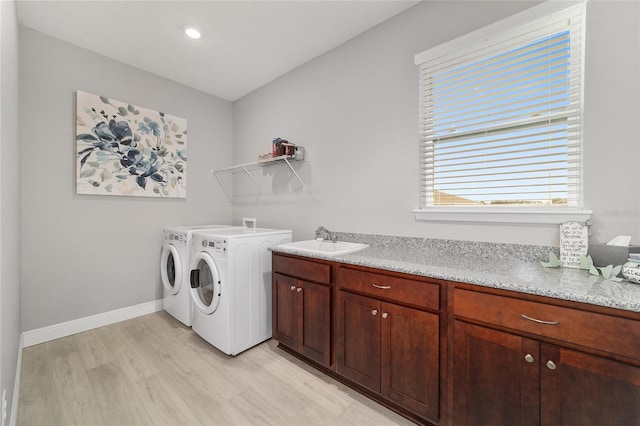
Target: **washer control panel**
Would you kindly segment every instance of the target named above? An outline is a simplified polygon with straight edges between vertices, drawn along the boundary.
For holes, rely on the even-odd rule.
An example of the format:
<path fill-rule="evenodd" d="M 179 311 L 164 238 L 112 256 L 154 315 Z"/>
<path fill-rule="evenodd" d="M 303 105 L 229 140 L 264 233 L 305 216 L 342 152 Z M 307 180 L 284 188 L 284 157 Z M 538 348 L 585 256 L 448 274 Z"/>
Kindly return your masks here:
<path fill-rule="evenodd" d="M 226 255 L 227 251 L 227 240 L 223 238 L 212 238 L 210 239 L 204 239 L 202 242 L 202 246 L 208 249 L 208 251 L 214 254 Z"/>
<path fill-rule="evenodd" d="M 181 245 L 186 243 L 187 238 L 186 234 L 182 233 L 176 233 L 173 232 L 169 233 L 165 233 L 164 236 L 164 240 L 168 243 L 176 244 Z"/>

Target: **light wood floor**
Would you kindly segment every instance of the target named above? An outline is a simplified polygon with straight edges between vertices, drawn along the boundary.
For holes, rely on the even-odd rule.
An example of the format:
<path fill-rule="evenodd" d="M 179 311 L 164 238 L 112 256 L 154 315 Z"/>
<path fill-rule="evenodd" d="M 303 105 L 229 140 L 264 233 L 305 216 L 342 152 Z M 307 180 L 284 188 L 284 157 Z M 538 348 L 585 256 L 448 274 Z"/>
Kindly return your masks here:
<path fill-rule="evenodd" d="M 27 348 L 23 352 L 17 425 L 314 425 L 409 425 L 409 421 L 362 396 L 276 348 L 274 341 L 268 341 L 233 358 L 221 353 L 165 312 L 159 312 Z"/>

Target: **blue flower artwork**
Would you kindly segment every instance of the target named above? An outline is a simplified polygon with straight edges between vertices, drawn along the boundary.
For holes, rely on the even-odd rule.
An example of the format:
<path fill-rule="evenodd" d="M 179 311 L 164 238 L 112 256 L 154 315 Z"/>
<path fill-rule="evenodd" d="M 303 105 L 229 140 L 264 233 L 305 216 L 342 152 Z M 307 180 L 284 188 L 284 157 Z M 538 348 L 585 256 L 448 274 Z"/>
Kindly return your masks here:
<path fill-rule="evenodd" d="M 187 123 L 185 119 L 158 112 L 89 93 L 77 91 L 77 131 L 76 135 L 77 193 L 83 194 L 157 197 L 186 198 L 187 146 Z"/>

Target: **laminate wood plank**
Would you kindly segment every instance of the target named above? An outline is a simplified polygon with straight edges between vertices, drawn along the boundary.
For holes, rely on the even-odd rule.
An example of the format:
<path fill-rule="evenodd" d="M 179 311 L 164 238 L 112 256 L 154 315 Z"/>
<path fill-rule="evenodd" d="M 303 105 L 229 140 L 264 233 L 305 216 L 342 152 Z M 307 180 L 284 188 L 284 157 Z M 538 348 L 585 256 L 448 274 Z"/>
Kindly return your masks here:
<path fill-rule="evenodd" d="M 59 413 L 61 407 L 54 404 L 53 398 L 55 394 L 55 388 L 48 365 L 45 344 L 43 343 L 23 350 L 21 370 L 21 378 L 19 404 L 17 416 L 17 423 L 23 426 L 30 426 L 43 425 L 51 423 L 53 419 L 61 417 L 54 412 Z"/>
<path fill-rule="evenodd" d="M 238 409 L 227 401 L 219 403 L 214 403 L 210 404 L 205 407 L 200 407 L 201 412 L 197 416 L 203 420 L 201 420 L 203 425 L 211 426 L 240 425 L 253 425 L 246 413 Z"/>
<path fill-rule="evenodd" d="M 378 410 L 377 407 L 372 406 L 373 401 L 363 399 L 354 401 L 337 420 L 335 424 L 340 426 L 359 425 L 375 425 L 379 426 L 404 425 L 413 425 L 413 423 L 399 415 L 388 410 Z"/>
<path fill-rule="evenodd" d="M 91 385 L 97 401 L 98 410 L 104 419 L 106 424 L 113 425 L 153 425 L 154 423 L 151 417 L 150 417 L 135 390 L 135 386 L 128 380 L 125 372 L 115 363 L 110 363 L 88 370 L 87 372 Z"/>
<path fill-rule="evenodd" d="M 161 311 L 151 315 L 147 315 L 130 320 L 140 324 L 144 327 L 146 333 L 152 335 L 158 339 L 163 339 L 171 343 L 178 344 L 178 342 L 185 342 L 189 340 L 193 334 L 191 327 L 186 326 L 179 321 L 178 321 L 165 311 Z"/>
<path fill-rule="evenodd" d="M 163 327 L 154 328 L 140 321 L 134 321 L 130 320 L 122 323 L 117 333 L 124 336 L 128 345 L 134 345 L 140 356 L 144 356 L 146 362 L 149 366 L 143 378 L 155 376 L 162 369 L 158 366 L 162 366 L 167 362 L 175 355 L 176 348 L 181 348 L 182 343 L 170 338 L 170 333 L 166 333 Z"/>
<path fill-rule="evenodd" d="M 265 370 L 259 365 L 254 363 L 249 359 L 238 357 L 234 360 L 236 367 L 233 372 L 242 376 L 246 375 L 244 380 L 249 382 L 251 387 L 259 395 L 261 400 L 268 404 L 271 407 L 280 407 L 281 410 L 287 411 L 289 407 L 297 407 L 302 406 L 308 402 L 306 398 L 294 389 L 288 384 L 290 375 L 278 376 Z"/>
<path fill-rule="evenodd" d="M 157 367 L 150 356 L 155 353 L 143 350 L 139 340 L 129 332 L 125 325 L 127 321 L 108 326 L 113 332 L 113 336 L 117 336 L 119 343 L 115 356 L 115 361 L 122 369 L 130 381 L 135 381 L 153 376 L 159 372 Z"/>
<path fill-rule="evenodd" d="M 103 341 L 98 338 L 97 334 L 90 331 L 86 332 L 82 332 L 72 336 L 79 351 L 81 357 L 84 364 L 85 368 L 93 368 L 107 363 L 113 361 L 110 352 Z"/>
<path fill-rule="evenodd" d="M 199 394 L 205 393 L 216 401 L 225 401 L 248 388 L 251 378 L 239 373 L 236 363 L 236 359 L 229 357 L 216 349 L 207 344 L 206 347 L 200 346 L 199 338 L 190 345 L 175 350 L 176 356 L 169 359 L 175 371 L 171 373 L 174 380 L 181 381 L 180 375 L 187 382 L 183 385 L 187 390 L 191 387 L 197 389 Z M 192 398 L 199 398 L 192 390 L 190 394 Z"/>
<path fill-rule="evenodd" d="M 249 419 L 249 424 L 258 426 L 262 425 L 269 426 L 273 426 L 294 424 L 290 418 L 292 409 L 297 409 L 298 406 L 292 405 L 281 405 L 273 406 L 272 401 L 268 401 L 262 396 L 265 394 L 253 387 L 227 401 L 235 410 L 243 413 L 243 415 Z"/>
<path fill-rule="evenodd" d="M 117 333 L 112 327 L 108 326 L 98 328 L 94 329 L 87 332 L 92 334 L 96 340 L 102 342 L 106 352 L 105 356 L 109 358 L 111 361 L 115 361 L 121 348 L 122 342 L 119 335 Z"/>
<path fill-rule="evenodd" d="M 60 410 L 60 423 L 67 425 L 100 425 L 105 424 L 100 414 L 96 400 L 79 352 L 74 351 L 67 354 L 48 358 L 55 391 L 54 397 Z"/>
<path fill-rule="evenodd" d="M 17 422 L 17 426 L 66 426 L 71 424 L 112 425 L 278 425 L 334 425 L 411 424 L 406 420 L 348 388 L 279 349 L 276 341 L 268 341 L 234 357 L 222 353 L 165 312 L 159 312 L 32 347 L 23 349 L 20 395 Z"/>
<path fill-rule="evenodd" d="M 234 425 L 249 424 L 246 417 L 240 412 L 228 412 L 226 410 L 228 399 L 222 399 L 208 390 L 200 379 L 193 380 L 194 375 L 187 375 L 172 369 L 168 369 L 163 374 L 183 400 L 188 408 L 197 419 L 193 424 L 212 425 Z M 217 377 L 208 377 L 208 381 L 217 380 Z M 231 393 L 230 398 L 238 394 L 236 393 Z"/>
<path fill-rule="evenodd" d="M 339 416 L 349 407 L 353 400 L 346 392 L 337 392 L 337 387 L 334 380 L 327 377 L 329 376 L 320 377 L 310 374 L 307 370 L 292 364 L 291 361 L 283 357 L 279 357 L 279 359 L 269 364 L 265 365 L 265 369 L 277 377 L 286 377 L 288 386 L 292 388 L 295 392 L 303 396 L 314 405 L 322 409 L 325 415 Z M 267 351 L 259 351 L 263 353 Z"/>
<path fill-rule="evenodd" d="M 148 378 L 142 379 L 141 386 L 140 398 L 145 406 L 147 412 L 156 426 L 165 425 L 169 426 L 182 424 L 189 425 L 204 425 L 208 423 L 200 421 L 194 412 L 189 408 L 188 399 L 186 394 L 182 394 L 175 388 L 170 380 L 162 374 L 158 374 Z"/>
<path fill-rule="evenodd" d="M 48 358 L 52 358 L 63 357 L 73 352 L 78 352 L 78 346 L 73 338 L 61 338 L 44 343 L 47 355 Z"/>

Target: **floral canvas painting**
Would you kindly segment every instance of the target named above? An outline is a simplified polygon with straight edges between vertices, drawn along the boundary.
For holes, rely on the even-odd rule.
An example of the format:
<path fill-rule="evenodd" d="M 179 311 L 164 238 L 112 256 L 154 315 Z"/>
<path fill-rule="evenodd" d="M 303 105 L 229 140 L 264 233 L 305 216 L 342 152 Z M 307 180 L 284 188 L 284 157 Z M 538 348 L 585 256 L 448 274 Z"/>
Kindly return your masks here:
<path fill-rule="evenodd" d="M 154 111 L 111 99 L 106 97 L 77 91 L 77 131 L 76 135 L 77 193 L 84 194 L 186 198 L 187 148 L 187 123 L 185 119 Z"/>

